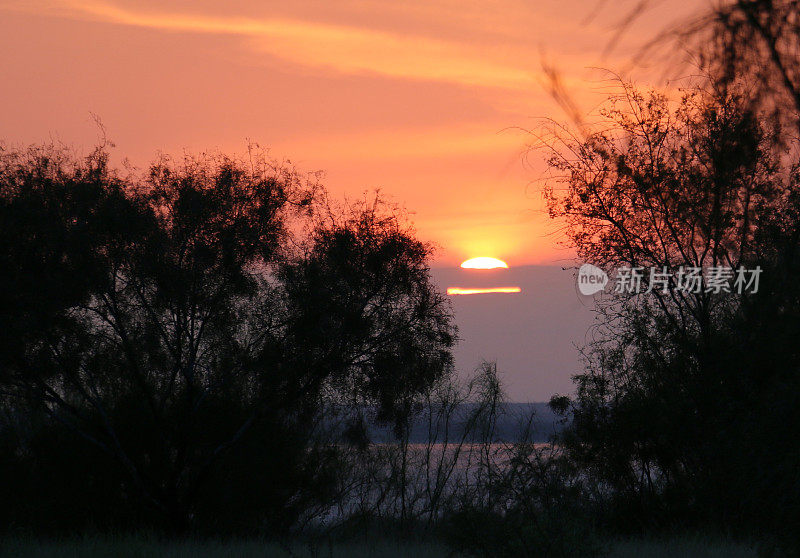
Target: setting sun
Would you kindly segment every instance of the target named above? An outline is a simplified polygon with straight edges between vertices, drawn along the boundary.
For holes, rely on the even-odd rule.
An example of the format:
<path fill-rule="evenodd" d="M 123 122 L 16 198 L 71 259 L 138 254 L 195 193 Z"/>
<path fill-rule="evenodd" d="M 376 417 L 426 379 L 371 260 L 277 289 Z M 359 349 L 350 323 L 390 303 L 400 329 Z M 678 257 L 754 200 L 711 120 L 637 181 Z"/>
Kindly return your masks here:
<path fill-rule="evenodd" d="M 492 257 L 478 257 L 469 259 L 461 263 L 461 268 L 470 269 L 486 269 L 507 268 L 509 267 L 506 262 Z"/>

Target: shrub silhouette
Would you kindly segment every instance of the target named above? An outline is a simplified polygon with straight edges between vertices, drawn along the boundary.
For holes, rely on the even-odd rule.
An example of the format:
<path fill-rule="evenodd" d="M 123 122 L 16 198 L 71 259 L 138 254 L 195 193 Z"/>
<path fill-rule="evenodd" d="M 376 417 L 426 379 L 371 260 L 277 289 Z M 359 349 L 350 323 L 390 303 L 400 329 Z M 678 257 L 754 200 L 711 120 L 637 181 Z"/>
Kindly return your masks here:
<path fill-rule="evenodd" d="M 454 331 L 447 302 L 431 285 L 427 263 L 432 248 L 416 239 L 401 215 L 380 200 L 331 210 L 314 179 L 252 154 L 248 162 L 220 155 L 156 161 L 143 176 L 123 176 L 108 166 L 108 153 L 101 147 L 83 160 L 53 146 L 0 151 L 0 279 L 4 336 L 0 353 L 0 383 L 3 399 L 4 516 L 11 523 L 67 528 L 79 525 L 168 527 L 172 531 L 282 530 L 290 526 L 308 503 L 322 497 L 337 475 L 329 441 L 314 441 L 324 397 L 375 405 L 384 421 L 400 420 L 408 399 L 449 372 Z"/>
<path fill-rule="evenodd" d="M 798 392 L 798 355 L 789 339 L 800 334 L 800 300 L 796 286 L 800 211 L 796 151 L 785 152 L 785 132 L 780 122 L 757 113 L 741 88 L 691 88 L 676 108 L 660 93 L 644 93 L 622 82 L 622 94 L 608 106 L 606 128 L 554 146 L 551 166 L 560 173 L 548 191 L 552 215 L 566 220 L 568 238 L 583 260 L 608 268 L 643 267 L 642 293 L 614 292 L 598 300 L 599 323 L 594 342 L 586 348 L 586 371 L 575 377 L 577 392 L 572 401 L 554 397 L 553 406 L 573 418 L 561 441 L 572 458 L 609 498 L 609 522 L 627 530 L 672 525 L 715 526 L 759 535 L 771 531 L 786 534 L 800 519 L 800 487 L 789 465 L 796 457 L 799 446 L 789 433 L 800 424 L 800 417 L 791 403 Z M 715 293 L 704 287 L 698 292 L 682 291 L 676 281 L 681 267 L 761 268 L 759 289 Z M 649 268 L 673 273 L 666 288 L 650 283 Z"/>

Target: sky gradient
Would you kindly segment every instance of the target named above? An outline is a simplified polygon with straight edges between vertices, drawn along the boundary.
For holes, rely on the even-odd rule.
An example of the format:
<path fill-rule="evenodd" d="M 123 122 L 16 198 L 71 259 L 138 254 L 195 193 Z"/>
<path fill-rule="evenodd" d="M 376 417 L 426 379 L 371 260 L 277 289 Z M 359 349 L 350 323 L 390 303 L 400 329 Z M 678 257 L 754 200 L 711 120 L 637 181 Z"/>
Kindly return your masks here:
<path fill-rule="evenodd" d="M 271 157 L 290 161 L 301 171 L 324 171 L 323 182 L 333 196 L 357 198 L 375 189 L 410 211 L 419 236 L 438 245 L 434 274 L 443 287 L 471 287 L 457 264 L 475 256 L 494 256 L 509 262 L 512 282 L 481 287 L 521 286 L 522 293 L 452 297 L 463 340 L 457 351 L 458 368 L 469 371 L 483 359 L 498 360 L 514 400 L 542 400 L 570 388 L 569 376 L 581 366 L 574 345 L 583 343 L 591 317 L 564 268 L 574 264 L 572 251 L 559 245 L 559 225 L 547 218 L 540 191 L 546 153 L 528 151 L 532 131 L 549 119 L 565 122 L 569 118 L 549 92 L 543 66 L 555 66 L 581 114 L 591 115 L 610 90 L 606 68 L 651 84 L 659 75 L 632 61 L 639 49 L 669 22 L 702 8 L 704 3 L 658 2 L 633 25 L 609 53 L 608 48 L 625 14 L 638 3 L 594 0 L 522 1 L 419 0 L 395 2 L 361 0 L 277 2 L 233 1 L 0 1 L 0 140 L 17 145 L 55 140 L 88 151 L 100 138 L 97 117 L 116 146 L 111 155 L 141 168 L 161 153 L 176 155 L 213 150 L 242 154 L 252 141 L 269 150 Z"/>
<path fill-rule="evenodd" d="M 292 160 L 302 171 L 325 171 L 325 183 L 334 194 L 358 197 L 377 188 L 412 212 L 420 235 L 441 245 L 436 262 L 448 266 L 477 255 L 497 256 L 514 265 L 558 262 L 571 255 L 557 246 L 558 227 L 545 216 L 538 188 L 545 157 L 534 152 L 522 162 L 531 130 L 545 118 L 567 119 L 544 86 L 543 61 L 561 70 L 566 88 L 588 113 L 608 89 L 597 66 L 619 71 L 630 67 L 631 54 L 671 16 L 679 3 L 661 4 L 637 22 L 611 54 L 604 53 L 623 14 L 635 3 L 605 3 L 597 0 L 472 2 L 443 0 L 394 3 L 366 0 L 281 2 L 139 1 L 0 1 L 0 68 L 4 77 L 0 90 L 0 139 L 22 143 L 59 140 L 88 149 L 99 137 L 92 115 L 100 117 L 119 154 L 142 166 L 160 151 L 175 154 L 213 149 L 242 153 L 250 141 L 267 148 L 275 158 Z"/>

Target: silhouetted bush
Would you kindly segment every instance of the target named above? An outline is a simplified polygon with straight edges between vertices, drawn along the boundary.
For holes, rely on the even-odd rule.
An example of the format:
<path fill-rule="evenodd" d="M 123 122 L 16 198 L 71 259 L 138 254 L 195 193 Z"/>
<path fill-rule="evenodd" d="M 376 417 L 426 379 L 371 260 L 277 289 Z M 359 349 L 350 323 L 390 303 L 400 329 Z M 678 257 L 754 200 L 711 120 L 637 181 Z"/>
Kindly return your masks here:
<path fill-rule="evenodd" d="M 657 92 L 643 93 L 622 82 L 620 96 L 610 101 L 605 127 L 566 139 L 562 149 L 556 145 L 551 164 L 560 174 L 549 191 L 551 213 L 567 222 L 567 236 L 582 259 L 611 271 L 623 267 L 643 269 L 641 290 L 609 292 L 597 299 L 599 324 L 586 351 L 586 370 L 575 377 L 577 392 L 572 400 L 556 397 L 551 404 L 572 420 L 558 442 L 606 501 L 604 518 L 610 528 L 626 532 L 684 527 L 735 530 L 739 535 L 790 537 L 800 523 L 800 486 L 790 464 L 796 461 L 800 447 L 792 433 L 800 427 L 797 406 L 799 357 L 794 341 L 800 333 L 800 292 L 796 287 L 800 249 L 800 194 L 797 149 L 786 149 L 789 135 L 780 122 L 755 111 L 741 86 L 690 88 L 676 105 Z M 697 292 L 680 288 L 680 269 L 720 267 L 761 269 L 759 290 L 729 288 L 713 293 L 705 282 Z M 669 271 L 668 285 L 651 283 L 650 268 Z"/>
<path fill-rule="evenodd" d="M 122 174 L 110 168 L 104 147 L 81 159 L 56 146 L 18 149 L 0 148 L 0 349 L 0 388 L 3 416 L 0 425 L 3 514 L 6 526 L 47 530 L 72 530 L 92 525 L 98 528 L 157 528 L 179 533 L 287 532 L 314 506 L 329 501 L 341 469 L 338 438 L 325 429 L 325 413 L 333 404 L 372 407 L 379 421 L 400 426 L 410 414 L 409 402 L 450 373 L 455 332 L 446 298 L 431 285 L 427 263 L 432 247 L 416 239 L 401 213 L 380 200 L 334 208 L 314 180 L 251 152 L 247 161 L 218 155 L 174 161 L 163 157 L 143 173 Z"/>

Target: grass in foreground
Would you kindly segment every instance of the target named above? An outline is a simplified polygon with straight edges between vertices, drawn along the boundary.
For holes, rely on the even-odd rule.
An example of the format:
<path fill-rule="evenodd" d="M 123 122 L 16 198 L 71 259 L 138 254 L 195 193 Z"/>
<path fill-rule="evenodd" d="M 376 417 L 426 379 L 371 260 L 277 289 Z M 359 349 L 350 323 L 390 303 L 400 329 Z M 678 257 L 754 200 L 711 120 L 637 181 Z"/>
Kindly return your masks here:
<path fill-rule="evenodd" d="M 448 556 L 449 552 L 444 545 L 432 542 L 423 543 L 407 542 L 399 543 L 387 540 L 378 540 L 367 542 L 345 542 L 309 544 L 293 543 L 289 545 L 255 540 L 237 540 L 219 541 L 209 540 L 167 541 L 145 536 L 124 536 L 120 537 L 81 537 L 57 540 L 19 538 L 5 539 L 0 544 L 0 556 L 12 556 L 22 558 L 97 558 L 103 557 L 130 558 L 164 557 L 169 558 L 218 558 L 239 557 L 243 558 L 288 557 L 419 558 L 435 558 Z"/>
<path fill-rule="evenodd" d="M 286 546 L 276 543 L 256 540 L 210 541 L 166 541 L 147 536 L 96 537 L 91 536 L 56 540 L 25 538 L 5 538 L 0 543 L 0 556 L 12 556 L 22 558 L 95 558 L 103 557 L 136 558 L 164 557 L 169 558 L 225 558 L 233 556 L 245 558 L 286 557 L 378 558 L 436 558 L 454 556 L 445 546 L 436 542 L 400 542 L 380 539 L 364 542 L 341 542 L 313 545 L 296 543 Z M 623 540 L 610 545 L 609 558 L 755 558 L 759 555 L 753 547 L 705 537 L 675 537 L 662 540 Z"/>
<path fill-rule="evenodd" d="M 755 547 L 718 539 L 709 537 L 697 536 L 680 536 L 661 540 L 639 540 L 635 539 L 619 541 L 612 545 L 608 558 L 740 558 L 756 558 L 758 553 Z"/>

